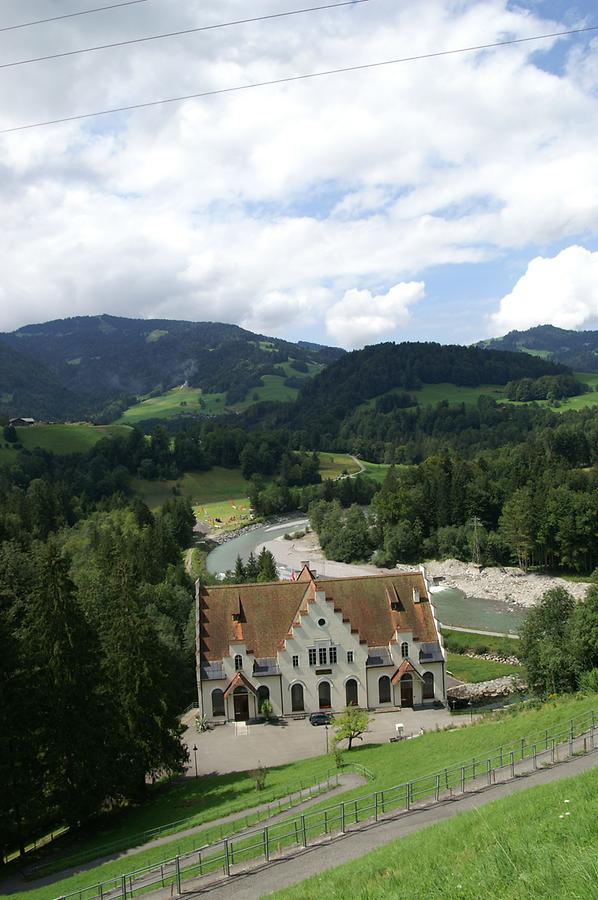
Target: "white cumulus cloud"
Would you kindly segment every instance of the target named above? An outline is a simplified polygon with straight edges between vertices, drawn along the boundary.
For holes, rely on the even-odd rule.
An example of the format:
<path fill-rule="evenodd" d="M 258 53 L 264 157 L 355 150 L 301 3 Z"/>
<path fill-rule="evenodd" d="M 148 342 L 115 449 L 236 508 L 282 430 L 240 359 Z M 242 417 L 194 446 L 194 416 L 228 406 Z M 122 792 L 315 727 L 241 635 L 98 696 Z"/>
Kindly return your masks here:
<path fill-rule="evenodd" d="M 403 282 L 393 286 L 385 295 L 374 295 L 368 290 L 353 289 L 346 291 L 342 299 L 329 308 L 326 315 L 326 326 L 328 334 L 341 345 L 352 348 L 362 347 L 369 343 L 387 339 L 392 339 L 397 328 L 407 322 L 410 316 L 409 307 L 425 296 L 425 282 Z"/>
<path fill-rule="evenodd" d="M 493 331 L 502 333 L 515 329 L 521 330 L 541 324 L 548 324 L 569 329 L 579 328 L 598 317 L 598 252 L 591 252 L 581 246 L 573 245 L 563 250 L 552 258 L 536 257 L 529 264 L 526 272 L 518 281 L 511 292 L 501 299 L 498 311 L 491 317 Z"/>

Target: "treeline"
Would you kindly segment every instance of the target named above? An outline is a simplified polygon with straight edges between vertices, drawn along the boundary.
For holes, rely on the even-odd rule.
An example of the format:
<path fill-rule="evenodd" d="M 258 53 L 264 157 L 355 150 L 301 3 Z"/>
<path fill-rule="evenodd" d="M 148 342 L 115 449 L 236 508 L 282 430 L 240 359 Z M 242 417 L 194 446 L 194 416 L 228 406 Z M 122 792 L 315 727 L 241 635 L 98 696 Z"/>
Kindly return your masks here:
<path fill-rule="evenodd" d="M 598 503 L 598 470 L 578 468 L 589 456 L 587 437 L 583 431 L 563 426 L 548 434 L 546 441 L 536 436 L 518 447 L 507 447 L 470 461 L 450 452 L 430 457 L 422 464 L 404 469 L 392 468 L 385 482 L 372 499 L 372 515 L 367 532 L 359 522 L 360 543 L 354 559 L 364 559 L 375 549 L 374 561 L 381 566 L 393 566 L 398 562 L 420 562 L 424 559 L 454 557 L 489 564 L 517 563 L 523 567 L 535 566 L 588 573 L 598 565 L 598 531 L 596 527 Z M 328 515 L 323 515 L 323 506 L 316 504 L 310 511 L 310 522 L 331 554 L 335 552 L 335 534 L 342 532 L 340 511 L 331 504 Z M 342 559 L 350 562 L 345 552 Z"/>
<path fill-rule="evenodd" d="M 525 664 L 529 685 L 533 692 L 543 697 L 575 691 L 598 692 L 598 585 L 593 585 L 589 589 L 584 600 L 577 603 L 566 589 L 558 588 L 547 591 L 539 604 L 530 610 L 521 630 L 518 655 Z"/>
<path fill-rule="evenodd" d="M 54 457 L 28 457 L 16 470 L 18 481 L 4 476 L 0 482 L 0 803 L 0 857 L 64 823 L 74 828 L 102 811 L 143 796 L 147 779 L 180 772 L 186 760 L 177 715 L 194 696 L 193 641 L 193 585 L 181 565 L 181 550 L 189 545 L 195 517 L 185 500 L 174 497 L 155 515 L 139 499 L 130 503 L 118 492 L 97 501 L 82 489 L 74 457 L 55 466 Z"/>
<path fill-rule="evenodd" d="M 528 378 L 511 381 L 507 384 L 505 393 L 509 400 L 526 402 L 540 400 L 556 401 L 565 397 L 578 396 L 590 391 L 590 387 L 585 383 L 578 381 L 572 373 L 557 375 L 546 375 L 536 379 Z"/>
<path fill-rule="evenodd" d="M 327 502 L 336 501 L 345 509 L 355 504 L 368 505 L 381 486 L 368 476 L 359 475 L 355 477 L 346 477 L 335 480 L 328 479 L 321 483 L 302 487 L 290 487 L 281 479 L 275 479 L 267 485 L 261 477 L 256 476 L 252 479 L 249 496 L 251 505 L 259 515 L 270 516 L 297 510 L 307 512 L 311 504 L 320 500 Z"/>

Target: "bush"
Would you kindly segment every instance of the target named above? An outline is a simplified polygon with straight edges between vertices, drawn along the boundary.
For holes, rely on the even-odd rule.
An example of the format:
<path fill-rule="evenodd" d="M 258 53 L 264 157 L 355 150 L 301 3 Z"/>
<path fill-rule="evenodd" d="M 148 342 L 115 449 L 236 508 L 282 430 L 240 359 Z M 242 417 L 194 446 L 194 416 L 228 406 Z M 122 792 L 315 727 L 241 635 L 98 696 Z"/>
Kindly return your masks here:
<path fill-rule="evenodd" d="M 585 672 L 580 676 L 579 688 L 582 693 L 587 694 L 598 693 L 598 668 L 595 668 L 587 672 Z"/>
<path fill-rule="evenodd" d="M 263 765 L 259 764 L 257 768 L 249 773 L 255 782 L 257 792 L 264 790 L 266 784 L 267 774 L 267 769 Z"/>

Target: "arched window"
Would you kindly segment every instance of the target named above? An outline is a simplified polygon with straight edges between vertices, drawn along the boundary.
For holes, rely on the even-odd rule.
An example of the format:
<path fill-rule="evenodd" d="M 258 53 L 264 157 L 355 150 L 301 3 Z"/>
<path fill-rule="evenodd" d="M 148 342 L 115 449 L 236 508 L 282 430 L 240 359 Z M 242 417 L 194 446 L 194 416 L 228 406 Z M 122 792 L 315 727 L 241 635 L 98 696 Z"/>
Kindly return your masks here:
<path fill-rule="evenodd" d="M 401 652 L 402 658 L 408 658 L 409 656 L 409 646 L 408 642 L 403 642 L 401 645 Z"/>
<path fill-rule="evenodd" d="M 435 698 L 434 683 L 434 677 L 433 673 L 429 672 L 425 672 L 423 676 L 423 687 L 422 700 L 432 700 Z"/>
<path fill-rule="evenodd" d="M 386 675 L 379 678 L 379 703 L 389 703 L 391 700 L 391 684 L 389 676 Z"/>
<path fill-rule="evenodd" d="M 218 688 L 213 690 L 211 695 L 212 701 L 212 717 L 220 717 L 225 715 L 225 709 L 224 694 L 221 689 Z"/>
<path fill-rule="evenodd" d="M 235 655 L 234 660 L 235 670 L 238 671 L 243 669 L 243 660 L 242 656 L 238 654 L 239 655 Z"/>
<path fill-rule="evenodd" d="M 319 701 L 319 705 L 320 709 L 325 709 L 331 707 L 331 688 L 328 682 L 322 681 L 318 688 Z"/>
<path fill-rule="evenodd" d="M 299 683 L 294 683 L 291 688 L 291 703 L 293 712 L 300 712 L 304 711 L 304 696 L 303 685 Z"/>
<path fill-rule="evenodd" d="M 346 706 L 358 706 L 358 685 L 356 679 L 349 679 L 346 683 L 345 687 L 346 693 Z"/>
<path fill-rule="evenodd" d="M 262 703 L 265 701 L 270 699 L 270 692 L 268 687 L 262 684 L 257 691 L 257 704 L 258 712 L 261 712 Z"/>

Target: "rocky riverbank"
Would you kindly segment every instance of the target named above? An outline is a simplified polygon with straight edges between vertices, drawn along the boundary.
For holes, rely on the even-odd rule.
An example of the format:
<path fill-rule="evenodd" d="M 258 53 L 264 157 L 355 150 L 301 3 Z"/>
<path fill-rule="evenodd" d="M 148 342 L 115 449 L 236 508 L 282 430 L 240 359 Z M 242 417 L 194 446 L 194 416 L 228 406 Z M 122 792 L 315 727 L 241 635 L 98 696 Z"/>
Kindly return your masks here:
<path fill-rule="evenodd" d="M 521 693 L 527 689 L 527 684 L 523 679 L 516 675 L 503 677 L 484 682 L 461 684 L 448 688 L 447 697 L 450 706 L 459 706 L 469 702 L 473 704 L 488 703 L 494 700 L 509 696 L 515 693 Z"/>
<path fill-rule="evenodd" d="M 497 600 L 526 607 L 534 606 L 548 589 L 558 587 L 566 588 L 577 601 L 585 597 L 589 584 L 570 582 L 558 577 L 528 573 L 517 567 L 480 567 L 453 559 L 425 562 L 426 573 L 431 582 L 439 588 L 449 587 L 458 589 L 467 595 L 485 599 Z"/>

